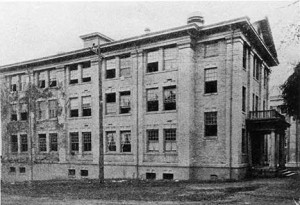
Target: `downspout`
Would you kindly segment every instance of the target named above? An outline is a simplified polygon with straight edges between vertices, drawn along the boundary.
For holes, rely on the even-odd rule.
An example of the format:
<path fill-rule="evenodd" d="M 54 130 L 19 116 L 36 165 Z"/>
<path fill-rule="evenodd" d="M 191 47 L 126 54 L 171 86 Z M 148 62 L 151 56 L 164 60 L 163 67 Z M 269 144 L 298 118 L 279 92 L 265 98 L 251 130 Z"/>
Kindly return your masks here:
<path fill-rule="evenodd" d="M 233 44 L 234 28 L 233 30 L 231 25 L 230 27 L 232 32 L 231 39 L 231 62 L 232 64 L 231 68 L 230 81 L 230 117 L 229 122 L 230 120 L 229 135 L 229 175 L 230 181 L 232 178 L 232 112 L 233 94 L 233 71 L 234 67 L 233 62 Z"/>
<path fill-rule="evenodd" d="M 136 60 L 136 93 L 136 138 L 137 136 L 136 143 L 136 176 L 137 180 L 139 177 L 139 123 L 139 102 L 138 93 L 139 85 L 138 87 L 139 78 L 138 74 L 139 68 L 139 63 L 138 59 L 139 57 L 139 53 L 136 47 L 135 46 Z"/>
<path fill-rule="evenodd" d="M 27 67 L 27 71 L 29 78 L 29 91 L 28 108 L 28 114 L 29 112 L 28 121 L 28 126 L 29 128 L 28 133 L 30 137 L 30 183 L 34 182 L 33 181 L 33 136 L 34 132 L 32 132 L 32 114 L 31 110 L 32 108 L 31 103 L 32 105 L 32 91 L 31 74 L 28 68 Z"/>

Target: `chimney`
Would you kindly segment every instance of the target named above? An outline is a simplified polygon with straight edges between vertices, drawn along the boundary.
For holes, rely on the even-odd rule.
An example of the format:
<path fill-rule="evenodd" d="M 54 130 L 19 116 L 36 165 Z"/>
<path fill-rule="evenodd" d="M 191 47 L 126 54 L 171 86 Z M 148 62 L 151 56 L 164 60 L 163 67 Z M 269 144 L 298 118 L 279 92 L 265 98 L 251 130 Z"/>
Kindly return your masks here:
<path fill-rule="evenodd" d="M 194 12 L 189 15 L 188 14 L 187 24 L 195 23 L 199 26 L 203 26 L 204 24 L 204 19 L 202 13 L 198 11 Z"/>

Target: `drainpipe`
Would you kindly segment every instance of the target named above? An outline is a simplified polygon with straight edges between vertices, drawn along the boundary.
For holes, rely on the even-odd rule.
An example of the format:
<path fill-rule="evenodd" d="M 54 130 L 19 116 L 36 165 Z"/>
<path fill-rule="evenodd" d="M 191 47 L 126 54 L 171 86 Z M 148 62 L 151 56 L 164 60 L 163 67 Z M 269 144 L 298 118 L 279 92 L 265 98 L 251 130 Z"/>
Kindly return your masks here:
<path fill-rule="evenodd" d="M 136 58 L 136 91 L 136 138 L 137 136 L 136 143 L 136 161 L 137 159 L 136 166 L 136 177 L 138 180 L 139 176 L 139 123 L 139 97 L 138 93 L 139 85 L 138 87 L 139 78 L 138 74 L 139 68 L 139 64 L 138 66 L 139 60 L 138 62 L 139 54 L 137 49 L 135 46 Z"/>
<path fill-rule="evenodd" d="M 229 122 L 230 120 L 229 137 L 229 171 L 230 177 L 228 178 L 232 179 L 232 112 L 233 94 L 233 71 L 234 67 L 233 62 L 233 40 L 234 30 L 231 25 L 230 27 L 232 32 L 231 39 L 231 61 L 232 65 L 231 67 L 230 84 L 230 117 Z"/>

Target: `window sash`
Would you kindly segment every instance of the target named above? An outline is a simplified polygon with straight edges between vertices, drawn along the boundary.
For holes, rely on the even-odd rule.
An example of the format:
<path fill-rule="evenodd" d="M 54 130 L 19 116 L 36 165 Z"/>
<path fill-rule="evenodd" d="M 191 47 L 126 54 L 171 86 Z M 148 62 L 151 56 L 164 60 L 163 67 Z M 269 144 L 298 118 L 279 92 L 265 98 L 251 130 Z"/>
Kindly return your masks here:
<path fill-rule="evenodd" d="M 91 70 L 92 72 L 91 67 L 87 67 L 89 68 L 83 68 L 82 71 L 82 78 L 92 77 L 91 76 Z"/>
<path fill-rule="evenodd" d="M 18 84 L 18 76 L 12 76 L 11 80 L 11 84 Z"/>
<path fill-rule="evenodd" d="M 71 151 L 79 151 L 79 137 L 78 133 L 77 133 L 73 132 L 75 133 L 70 133 L 71 149 Z"/>
<path fill-rule="evenodd" d="M 159 92 L 158 89 L 148 89 L 147 92 L 147 101 L 158 101 Z"/>
<path fill-rule="evenodd" d="M 159 51 L 158 50 L 156 51 L 148 52 L 147 55 L 147 62 L 150 63 L 154 62 L 158 62 L 159 58 Z"/>
<path fill-rule="evenodd" d="M 108 59 L 110 60 L 106 60 L 106 70 L 111 70 L 116 69 L 116 59 Z"/>
<path fill-rule="evenodd" d="M 217 68 L 212 68 L 208 69 L 205 69 L 205 82 L 213 81 L 217 81 Z"/>
<path fill-rule="evenodd" d="M 46 80 L 46 71 L 42 71 L 44 72 L 39 72 L 38 77 L 39 81 Z"/>
<path fill-rule="evenodd" d="M 56 79 L 56 72 L 57 74 L 56 70 L 50 70 L 49 75 L 50 82 L 51 81 L 55 81 Z"/>
<path fill-rule="evenodd" d="M 89 96 L 85 97 L 82 97 L 82 108 L 85 109 L 91 108 L 91 97 Z"/>
<path fill-rule="evenodd" d="M 58 142 L 57 135 L 56 133 L 51 133 L 49 134 L 50 142 L 50 151 L 57 151 Z"/>
<path fill-rule="evenodd" d="M 83 151 L 91 151 L 91 146 L 92 148 L 91 143 L 91 133 L 89 132 L 84 132 L 82 133 L 83 137 Z"/>
<path fill-rule="evenodd" d="M 205 115 L 205 125 L 217 125 L 217 112 L 206 112 Z"/>
<path fill-rule="evenodd" d="M 176 88 L 174 87 L 170 88 L 165 88 L 164 91 L 164 102 L 167 103 L 176 103 Z"/>
<path fill-rule="evenodd" d="M 74 99 L 70 99 L 70 108 L 73 109 L 78 109 L 79 105 L 78 98 L 72 98 Z"/>
<path fill-rule="evenodd" d="M 74 69 L 70 70 L 70 80 L 75 80 L 79 78 L 79 71 L 77 67 L 76 69 L 72 70 Z"/>
<path fill-rule="evenodd" d="M 120 107 L 125 108 L 130 108 L 130 102 L 131 98 L 130 93 L 126 94 L 122 94 L 121 92 L 120 97 Z"/>
<path fill-rule="evenodd" d="M 39 151 L 42 152 L 46 152 L 47 151 L 47 147 L 46 136 L 45 134 L 39 134 Z"/>
<path fill-rule="evenodd" d="M 115 152 L 116 150 L 116 132 L 107 132 L 106 136 L 108 137 L 106 137 L 107 141 L 107 151 L 110 152 Z"/>

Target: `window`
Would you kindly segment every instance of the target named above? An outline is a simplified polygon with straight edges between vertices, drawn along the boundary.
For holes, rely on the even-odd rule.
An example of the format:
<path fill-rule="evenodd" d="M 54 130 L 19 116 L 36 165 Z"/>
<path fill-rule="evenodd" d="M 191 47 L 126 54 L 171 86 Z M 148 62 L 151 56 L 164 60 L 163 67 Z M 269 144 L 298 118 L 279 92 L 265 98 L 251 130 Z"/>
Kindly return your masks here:
<path fill-rule="evenodd" d="M 17 121 L 17 104 L 12 104 L 11 107 L 11 121 Z"/>
<path fill-rule="evenodd" d="M 174 86 L 172 87 L 164 88 L 164 110 L 176 110 L 176 87 Z"/>
<path fill-rule="evenodd" d="M 106 114 L 116 114 L 117 107 L 116 106 L 116 93 L 109 93 L 107 94 L 106 95 Z"/>
<path fill-rule="evenodd" d="M 146 173 L 146 179 L 148 179 L 152 180 L 156 179 L 156 173 Z"/>
<path fill-rule="evenodd" d="M 245 112 L 246 110 L 246 87 L 243 86 L 242 89 L 242 111 Z"/>
<path fill-rule="evenodd" d="M 106 133 L 107 147 L 107 151 L 110 152 L 116 152 L 116 132 L 108 132 Z"/>
<path fill-rule="evenodd" d="M 83 139 L 83 150 L 84 152 L 91 151 L 92 149 L 91 136 L 91 132 L 84 132 L 82 133 Z"/>
<path fill-rule="evenodd" d="M 91 116 L 91 96 L 85 96 L 87 97 L 82 97 L 82 116 Z"/>
<path fill-rule="evenodd" d="M 78 82 L 79 77 L 79 73 L 78 69 L 77 64 L 72 64 L 72 66 L 71 64 L 69 68 L 70 72 L 70 84 L 77 84 Z"/>
<path fill-rule="evenodd" d="M 22 134 L 20 135 L 21 143 L 21 152 L 27 152 L 28 150 L 28 139 L 26 134 Z"/>
<path fill-rule="evenodd" d="M 252 94 L 252 111 L 254 111 L 256 106 L 255 105 L 255 96 L 256 95 Z"/>
<path fill-rule="evenodd" d="M 24 167 L 19 167 L 19 172 L 21 173 L 25 173 L 26 172 L 26 168 Z"/>
<path fill-rule="evenodd" d="M 217 91 L 217 68 L 212 68 L 208 69 L 205 69 L 205 93 L 216 93 Z"/>
<path fill-rule="evenodd" d="M 164 141 L 165 151 L 168 152 L 172 152 L 177 151 L 176 134 L 176 129 L 165 129 L 164 132 Z"/>
<path fill-rule="evenodd" d="M 10 167 L 9 170 L 10 173 L 15 173 L 16 172 L 16 168 L 14 167 Z"/>
<path fill-rule="evenodd" d="M 68 169 L 68 176 L 70 177 L 75 176 L 76 172 L 75 169 Z"/>
<path fill-rule="evenodd" d="M 54 152 L 58 151 L 58 144 L 57 133 L 50 133 L 49 136 L 50 140 L 49 138 L 50 144 L 50 151 L 54 151 Z"/>
<path fill-rule="evenodd" d="M 217 112 L 206 112 L 204 113 L 205 115 L 205 136 L 208 137 L 213 136 L 217 136 Z"/>
<path fill-rule="evenodd" d="M 88 176 L 88 170 L 81 170 L 80 174 L 82 175 L 80 176 Z"/>
<path fill-rule="evenodd" d="M 129 131 L 122 131 L 121 134 L 121 152 L 131 152 L 131 132 Z"/>
<path fill-rule="evenodd" d="M 18 77 L 19 76 L 13 76 L 11 79 L 11 91 L 15 92 L 16 91 L 17 91 Z"/>
<path fill-rule="evenodd" d="M 256 75 L 256 62 L 257 64 L 256 56 L 253 56 L 253 76 L 255 79 Z"/>
<path fill-rule="evenodd" d="M 267 101 L 263 100 L 263 110 L 266 110 L 266 102 Z"/>
<path fill-rule="evenodd" d="M 45 88 L 46 86 L 46 72 L 44 71 L 45 72 L 40 72 L 38 75 L 38 87 L 41 88 Z"/>
<path fill-rule="evenodd" d="M 78 104 L 78 98 L 73 98 L 71 99 L 70 100 L 70 117 L 77 117 L 79 116 L 78 109 L 79 105 Z"/>
<path fill-rule="evenodd" d="M 82 64 L 82 82 L 90 82 L 91 80 L 91 72 L 90 61 L 88 61 L 83 63 Z"/>
<path fill-rule="evenodd" d="M 243 50 L 243 68 L 246 69 L 247 69 L 247 62 L 248 48 L 245 42 L 244 41 Z"/>
<path fill-rule="evenodd" d="M 174 48 L 165 48 L 164 51 L 164 70 L 172 70 L 177 69 L 177 58 L 178 50 L 175 46 Z"/>
<path fill-rule="evenodd" d="M 78 132 L 71 132 L 70 135 L 71 147 L 71 151 L 79 151 L 79 139 Z"/>
<path fill-rule="evenodd" d="M 205 57 L 208 57 L 217 56 L 219 52 L 218 42 L 213 42 L 205 44 Z"/>
<path fill-rule="evenodd" d="M 257 95 L 255 98 L 255 109 L 257 112 L 259 105 L 259 99 Z"/>
<path fill-rule="evenodd" d="M 120 95 L 120 113 L 122 114 L 126 113 L 130 113 L 131 108 L 130 99 L 130 91 L 124 91 L 126 92 L 121 92 Z"/>
<path fill-rule="evenodd" d="M 124 56 L 120 58 L 120 77 L 127 77 L 131 75 L 131 60 L 130 56 Z"/>
<path fill-rule="evenodd" d="M 248 146 L 247 139 L 246 130 L 244 129 L 242 129 L 242 152 L 243 154 L 247 154 L 247 144 Z"/>
<path fill-rule="evenodd" d="M 38 104 L 38 119 L 41 120 L 46 119 L 46 108 L 47 106 L 45 101 L 39 101 Z"/>
<path fill-rule="evenodd" d="M 156 129 L 150 129 L 152 130 L 147 130 L 147 151 L 150 152 L 158 152 L 159 150 L 159 131 Z"/>
<path fill-rule="evenodd" d="M 255 75 L 256 73 L 255 77 L 258 81 L 260 78 L 260 73 L 262 64 L 261 61 L 260 62 L 257 58 L 256 65 L 256 70 Z"/>
<path fill-rule="evenodd" d="M 39 151 L 42 152 L 46 152 L 47 150 L 46 135 L 47 134 L 41 134 L 37 135 L 39 136 Z"/>
<path fill-rule="evenodd" d="M 106 79 L 111 79 L 116 77 L 116 60 L 114 59 L 109 59 L 107 60 L 106 61 Z"/>
<path fill-rule="evenodd" d="M 147 89 L 147 111 L 149 112 L 154 111 L 158 111 L 159 109 L 158 93 L 158 89 L 156 88 L 152 89 Z"/>
<path fill-rule="evenodd" d="M 147 73 L 156 72 L 158 71 L 158 67 L 159 65 L 158 60 L 159 52 L 158 50 L 156 51 L 148 52 L 147 55 Z"/>
<path fill-rule="evenodd" d="M 49 83 L 49 87 L 56 87 L 57 85 L 56 70 L 50 70 L 49 75 L 49 81 L 50 79 Z"/>
<path fill-rule="evenodd" d="M 26 121 L 28 117 L 28 107 L 26 106 L 29 106 L 25 103 L 20 103 L 20 116 L 21 120 L 20 118 L 21 121 Z"/>
<path fill-rule="evenodd" d="M 18 136 L 16 135 L 11 135 L 11 152 L 18 152 Z"/>
<path fill-rule="evenodd" d="M 267 88 L 268 82 L 268 72 L 267 68 L 264 68 L 264 88 Z"/>
<path fill-rule="evenodd" d="M 173 174 L 169 173 L 163 173 L 163 179 L 168 180 L 173 180 L 174 176 Z"/>
<path fill-rule="evenodd" d="M 29 85 L 29 76 L 25 74 L 23 75 L 21 75 L 21 86 L 20 90 L 25 91 L 26 90 L 28 85 Z"/>
<path fill-rule="evenodd" d="M 57 100 L 49 100 L 49 118 L 53 118 L 57 117 Z"/>

